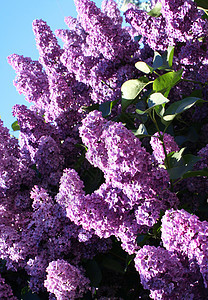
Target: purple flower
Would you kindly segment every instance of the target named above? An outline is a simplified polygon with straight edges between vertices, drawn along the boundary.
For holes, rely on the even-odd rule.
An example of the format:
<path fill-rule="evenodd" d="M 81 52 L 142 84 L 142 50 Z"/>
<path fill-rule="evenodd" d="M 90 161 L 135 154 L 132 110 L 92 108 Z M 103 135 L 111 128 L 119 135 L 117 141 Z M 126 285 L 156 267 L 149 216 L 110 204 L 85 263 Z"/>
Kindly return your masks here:
<path fill-rule="evenodd" d="M 19 173 L 20 165 L 20 151 L 17 139 L 14 139 L 16 138 L 10 136 L 9 131 L 8 129 L 3 126 L 3 123 L 0 119 L 0 196 L 5 193 L 7 189 L 11 189 L 14 186 L 15 190 L 20 183 L 20 171 Z"/>
<path fill-rule="evenodd" d="M 186 180 L 186 184 L 189 191 L 190 192 L 194 194 L 198 194 L 203 193 L 208 190 L 208 180 L 207 176 L 202 176 L 204 177 L 200 177 L 188 178 Z M 200 161 L 197 162 L 194 167 L 194 170 L 201 170 L 208 167 L 208 145 L 207 145 L 201 149 L 197 154 L 200 158 L 201 157 Z"/>
<path fill-rule="evenodd" d="M 120 123 L 105 120 L 102 116 L 100 112 L 93 111 L 83 120 L 83 124 L 80 128 L 80 134 L 84 143 L 88 149 L 86 155 L 87 159 L 96 167 L 99 167 L 104 173 L 106 183 L 101 185 L 99 189 L 94 192 L 90 195 L 85 195 L 83 189 L 83 184 L 78 175 L 74 170 L 66 169 L 60 181 L 60 187 L 56 200 L 60 205 L 66 209 L 67 216 L 77 225 L 81 225 L 84 229 L 89 230 L 93 229 L 97 236 L 107 238 L 114 234 L 122 243 L 122 247 L 132 254 L 136 248 L 136 237 L 139 232 L 142 232 L 155 224 L 159 217 L 160 211 L 175 206 L 178 201 L 174 193 L 172 193 L 164 186 L 168 187 L 169 183 L 168 175 L 166 171 L 155 166 L 150 154 L 141 146 L 140 140 L 135 137 L 133 133 L 128 130 Z"/>
<path fill-rule="evenodd" d="M 185 300 L 190 299 L 203 299 L 203 289 L 201 285 L 199 274 L 190 271 L 184 263 L 184 262 L 180 260 L 178 256 L 172 253 L 161 247 L 156 248 L 156 247 L 147 245 L 138 251 L 135 258 L 135 269 L 139 272 L 140 276 L 141 282 L 144 288 L 150 290 L 150 297 L 155 300 L 164 299 L 181 299 Z"/>
<path fill-rule="evenodd" d="M 208 24 L 207 20 L 201 20 L 201 12 L 197 8 L 195 3 L 191 0 L 186 1 L 184 0 L 161 0 L 162 7 L 161 11 L 162 15 L 156 18 L 148 15 L 147 13 L 134 7 L 131 7 L 125 12 L 126 22 L 130 23 L 132 27 L 136 29 L 139 34 L 146 38 L 146 41 L 150 47 L 154 50 L 166 50 L 169 45 L 174 46 L 179 42 L 186 42 L 190 40 L 196 39 L 206 34 L 208 30 Z"/>
<path fill-rule="evenodd" d="M 208 144 L 200 150 L 197 154 L 201 157 L 201 159 L 197 164 L 197 166 L 199 169 L 208 168 Z"/>
<path fill-rule="evenodd" d="M 161 199 L 164 199 L 164 194 L 165 186 L 168 187 L 169 178 L 166 170 L 163 170 L 154 165 L 151 155 L 142 147 L 139 139 L 135 137 L 133 133 L 125 128 L 121 123 L 117 123 L 103 119 L 100 112 L 94 111 L 89 114 L 83 121 L 83 124 L 80 128 L 80 135 L 84 144 L 87 146 L 88 150 L 86 156 L 90 163 L 99 168 L 103 171 L 107 183 L 109 182 L 113 187 L 122 189 L 123 193 L 129 198 L 129 204 L 131 208 L 136 204 L 140 206 L 145 201 L 149 201 L 149 203 L 160 203 L 162 209 L 163 205 Z M 169 202 L 172 207 L 177 201 L 175 195 L 167 190 L 166 194 L 165 201 Z"/>
<path fill-rule="evenodd" d="M 184 210 L 172 210 L 166 211 L 166 212 L 162 219 L 162 240 L 164 245 L 168 251 L 172 252 L 179 253 L 188 257 L 190 262 L 195 262 L 199 265 L 200 271 L 203 277 L 205 287 L 207 288 L 208 280 L 208 222 L 204 221 L 202 223 L 196 215 L 192 215 Z"/>
<path fill-rule="evenodd" d="M 114 23 L 114 19 L 103 13 L 100 9 L 96 7 L 95 3 L 89 0 L 75 0 L 75 4 L 77 8 L 78 14 L 78 19 L 84 29 L 88 33 L 86 41 L 92 53 L 101 52 L 106 59 L 121 59 L 126 56 L 126 51 L 129 52 L 128 55 L 132 54 L 138 47 L 131 39 L 130 35 L 126 31 L 121 29 L 121 24 Z"/>
<path fill-rule="evenodd" d="M 31 145 L 34 147 L 37 146 L 37 143 L 40 138 L 44 135 L 53 135 L 55 130 L 55 128 L 49 124 L 45 122 L 44 118 L 40 115 L 28 108 L 24 105 L 20 105 L 16 104 L 13 108 L 13 115 L 17 118 L 19 126 L 20 126 L 20 131 L 26 136 L 29 143 Z"/>
<path fill-rule="evenodd" d="M 197 5 L 194 1 L 190 0 L 161 0 L 162 7 L 161 12 L 167 23 L 167 31 L 172 34 L 176 36 L 179 41 L 182 41 L 180 37 L 184 36 L 185 41 L 191 38 L 199 37 L 202 35 L 206 35 L 207 28 L 207 22 L 201 19 L 202 13 L 201 11 L 197 9 Z M 196 26 L 198 30 L 193 30 Z"/>
<path fill-rule="evenodd" d="M 106 184 L 101 185 L 100 188 L 90 195 L 85 195 L 83 189 L 83 183 L 79 178 L 77 173 L 73 170 L 67 169 L 64 173 L 61 179 L 59 192 L 55 199 L 61 206 L 66 208 L 67 217 L 76 224 L 82 226 L 85 230 L 92 231 L 101 238 L 107 238 L 113 235 L 117 236 L 122 242 L 122 247 L 131 253 L 133 253 L 137 247 L 136 242 L 136 236 L 141 227 L 136 222 L 135 218 L 129 217 L 128 202 L 128 198 L 118 189 Z"/>
<path fill-rule="evenodd" d="M 48 274 L 46 279 L 44 285 L 47 289 L 48 292 L 55 294 L 56 298 L 60 300 L 74 299 L 81 298 L 85 292 L 89 289 L 89 280 L 85 277 L 80 269 L 63 260 L 56 260 L 58 261 L 53 261 L 49 263 L 49 265 L 46 270 Z"/>
<path fill-rule="evenodd" d="M 148 15 L 145 11 L 139 10 L 133 8 L 129 8 L 125 13 L 126 22 L 130 23 L 133 28 L 137 31 L 137 35 L 141 35 L 145 38 L 148 45 L 154 50 L 164 50 L 168 47 L 169 43 L 170 45 L 174 45 L 173 41 L 170 36 L 168 36 L 165 29 L 166 25 L 165 19 L 161 16 L 157 18 L 152 17 Z"/>
<path fill-rule="evenodd" d="M 102 12 L 104 13 L 113 20 L 114 24 L 122 26 L 123 19 L 120 14 L 120 10 L 119 10 L 117 5 L 115 1 L 113 0 L 103 0 L 102 3 Z"/>
<path fill-rule="evenodd" d="M 33 29 L 36 39 L 36 43 L 40 56 L 39 61 L 43 66 L 45 69 L 47 74 L 50 74 L 51 70 L 51 69 L 56 70 L 60 71 L 59 72 L 64 70 L 64 68 L 60 61 L 60 55 L 61 57 L 63 51 L 59 45 L 57 40 L 55 36 L 46 22 L 40 19 L 41 20 L 34 20 L 33 23 Z"/>
<path fill-rule="evenodd" d="M 151 138 L 150 143 L 153 150 L 153 155 L 155 159 L 159 164 L 163 164 L 165 159 L 165 155 L 163 147 L 162 142 L 159 137 L 159 133 L 155 133 Z M 179 151 L 179 148 L 174 139 L 171 135 L 165 133 L 163 136 L 163 140 L 164 146 L 166 150 L 167 154 L 168 154 L 174 151 L 175 152 Z M 162 133 L 161 134 L 162 136 Z"/>
<path fill-rule="evenodd" d="M 189 41 L 184 46 L 182 46 L 178 56 L 180 62 L 180 66 L 184 68 L 184 72 L 183 76 L 187 79 L 199 81 L 204 83 L 207 81 L 208 75 L 208 43 L 205 41 L 201 41 L 197 40 L 193 42 Z M 201 115 L 200 113 L 200 119 L 201 117 L 202 113 Z M 196 112 L 195 115 L 197 114 Z"/>
<path fill-rule="evenodd" d="M 38 108 L 43 112 L 45 111 L 47 105 L 50 103 L 48 85 L 48 80 L 45 72 L 41 64 L 37 61 L 32 61 L 30 57 L 25 57 L 15 54 L 8 56 L 8 63 L 13 67 L 17 74 L 15 79 L 14 84 L 20 94 L 24 93 L 26 101 L 35 103 Z"/>

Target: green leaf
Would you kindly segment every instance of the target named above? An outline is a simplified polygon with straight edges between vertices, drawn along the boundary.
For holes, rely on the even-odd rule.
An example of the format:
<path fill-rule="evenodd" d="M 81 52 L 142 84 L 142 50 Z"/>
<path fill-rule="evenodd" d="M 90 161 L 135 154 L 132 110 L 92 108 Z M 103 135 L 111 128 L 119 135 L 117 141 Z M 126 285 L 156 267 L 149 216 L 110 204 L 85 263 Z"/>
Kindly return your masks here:
<path fill-rule="evenodd" d="M 151 73 L 153 72 L 153 68 L 144 62 L 140 61 L 136 63 L 135 66 L 137 69 L 147 74 Z"/>
<path fill-rule="evenodd" d="M 158 69 L 159 70 L 163 70 L 170 71 L 172 67 L 173 58 L 174 54 L 174 48 L 173 46 L 169 46 L 167 50 L 166 50 L 161 56 L 156 50 L 154 54 L 153 65 L 154 70 Z"/>
<path fill-rule="evenodd" d="M 102 113 L 102 116 L 105 117 L 109 116 L 111 113 L 113 107 L 118 103 L 119 99 L 112 101 L 108 101 L 103 103 L 99 105 L 99 111 L 103 112 Z"/>
<path fill-rule="evenodd" d="M 154 52 L 153 65 L 153 69 L 155 70 L 159 68 L 164 65 L 163 57 L 156 51 Z"/>
<path fill-rule="evenodd" d="M 204 10 L 204 15 L 202 17 L 203 20 L 208 20 L 208 9 L 206 9 L 202 8 L 203 12 Z M 200 37 L 198 40 L 200 41 Z M 200 9 L 199 6 L 198 8 Z M 202 39 L 203 39 L 203 38 L 202 37 Z"/>
<path fill-rule="evenodd" d="M 181 145 L 186 142 L 189 141 L 193 143 L 196 143 L 199 137 L 198 133 L 197 132 L 195 127 L 194 126 L 190 126 L 188 129 L 188 131 L 183 135 L 177 136 L 176 135 L 175 140 L 178 145 Z"/>
<path fill-rule="evenodd" d="M 171 121 L 179 114 L 180 114 L 185 111 L 191 107 L 195 104 L 201 102 L 208 102 L 200 98 L 194 97 L 188 97 L 176 102 L 170 105 L 167 109 L 163 117 L 163 118 L 166 122 L 170 122 Z"/>
<path fill-rule="evenodd" d="M 140 98 L 136 104 L 136 108 L 142 110 L 143 111 L 147 108 L 147 104 L 145 100 L 146 100 L 148 99 L 144 99 L 144 98 L 143 96 L 141 100 Z"/>
<path fill-rule="evenodd" d="M 181 177 L 185 179 L 186 178 L 192 177 L 207 176 L 208 178 L 208 168 L 205 168 L 201 170 L 191 171 L 186 172 L 186 173 Z"/>
<path fill-rule="evenodd" d="M 124 272 L 126 272 L 128 268 L 128 267 L 131 263 L 135 257 L 135 255 L 133 254 L 131 255 L 127 254 L 126 259 L 126 264 Z"/>
<path fill-rule="evenodd" d="M 193 1 L 197 3 L 197 6 L 201 7 L 205 9 L 208 9 L 208 4 L 207 0 L 195 0 Z"/>
<path fill-rule="evenodd" d="M 154 80 L 153 85 L 153 90 L 156 92 L 163 92 L 165 97 L 167 97 L 172 87 L 177 84 L 180 80 L 183 72 L 183 69 L 180 70 L 176 72 L 175 71 L 166 73 L 166 74 L 160 76 Z"/>
<path fill-rule="evenodd" d="M 135 99 L 139 94 L 146 86 L 152 82 L 153 81 L 149 81 L 146 77 L 142 77 L 138 79 L 132 79 L 125 82 L 124 83 L 121 87 L 122 97 L 122 103 L 121 101 L 122 106 L 122 110 L 125 110 L 129 105 L 133 104 Z"/>
<path fill-rule="evenodd" d="M 87 262 L 86 267 L 86 271 L 87 275 L 89 278 L 93 287 L 98 287 L 102 279 L 102 274 L 101 270 L 99 266 L 95 260 L 91 260 Z"/>
<path fill-rule="evenodd" d="M 35 294 L 30 291 L 29 292 L 22 295 L 21 298 L 23 300 L 41 300 L 41 298 L 39 298 L 39 296 Z"/>
<path fill-rule="evenodd" d="M 136 113 L 140 115 L 142 115 L 149 112 L 148 111 L 148 110 L 143 111 L 139 109 L 136 109 Z"/>
<path fill-rule="evenodd" d="M 161 16 L 161 12 L 162 4 L 159 2 L 157 2 L 153 9 L 147 14 L 153 17 L 157 17 Z"/>
<path fill-rule="evenodd" d="M 138 79 L 132 79 L 125 82 L 124 83 L 121 87 L 122 97 L 123 99 L 130 100 L 135 99 L 138 95 L 149 82 L 148 78 L 144 77 L 142 77 Z"/>
<path fill-rule="evenodd" d="M 152 94 L 151 94 L 148 100 L 148 107 L 151 108 L 155 107 L 155 106 L 164 104 L 169 102 L 169 100 L 160 93 L 154 93 Z"/>
<path fill-rule="evenodd" d="M 150 236 L 146 234 L 147 235 L 138 234 L 137 238 L 136 239 L 137 245 L 141 247 L 145 245 L 146 241 L 150 238 Z"/>
<path fill-rule="evenodd" d="M 168 48 L 162 55 L 156 51 L 154 53 L 153 64 L 152 69 L 153 67 L 153 71 L 157 69 L 160 70 L 164 70 L 168 71 L 171 70 L 172 66 L 173 59 L 174 53 L 174 48 L 173 46 L 169 46 Z"/>
<path fill-rule="evenodd" d="M 138 129 L 136 130 L 132 130 L 132 132 L 133 132 L 135 136 L 140 137 L 148 136 L 149 135 L 146 128 L 144 124 L 140 124 Z"/>
<path fill-rule="evenodd" d="M 82 110 L 85 111 L 90 112 L 95 110 L 99 110 L 99 104 L 97 103 L 95 104 L 94 104 L 90 106 L 82 106 Z"/>
<path fill-rule="evenodd" d="M 140 110 L 141 109 L 136 109 L 136 113 L 140 114 L 141 115 L 142 115 L 149 112 L 150 111 L 154 108 L 156 108 L 156 110 L 158 106 L 163 105 L 168 102 L 170 101 L 160 93 L 154 93 L 150 95 L 148 101 L 148 106 L 149 108 L 144 111 Z M 162 108 L 158 108 L 157 112 L 158 111 L 162 110 L 160 109 Z"/>
<path fill-rule="evenodd" d="M 117 116 L 116 121 L 117 122 L 122 122 L 126 128 L 132 130 L 130 129 L 135 129 L 135 116 L 133 114 L 129 113 L 128 113 L 121 111 L 121 113 Z"/>
<path fill-rule="evenodd" d="M 154 108 L 156 112 L 159 117 L 163 117 L 165 110 L 165 104 L 161 104 L 163 105 L 159 105 Z"/>
<path fill-rule="evenodd" d="M 118 273 L 124 274 L 125 273 L 124 269 L 120 263 L 120 262 L 109 257 L 104 257 L 103 262 L 102 260 L 102 265 L 106 268 L 110 270 L 114 271 Z"/>
<path fill-rule="evenodd" d="M 184 151 L 185 151 L 185 148 L 181 148 L 178 152 L 172 152 L 167 155 L 169 159 L 169 163 L 171 167 L 175 167 L 181 165 L 182 156 Z"/>
<path fill-rule="evenodd" d="M 172 65 L 174 54 L 174 46 L 168 46 L 167 53 L 167 60 L 170 67 L 172 67 Z"/>
<path fill-rule="evenodd" d="M 195 156 L 191 154 L 187 154 L 183 156 L 182 155 L 185 148 L 184 148 L 179 151 L 180 152 L 175 152 L 172 156 L 168 158 L 171 168 L 167 169 L 168 172 L 171 180 L 172 179 L 175 180 L 175 179 L 182 178 L 185 173 L 192 170 L 194 166 L 201 158 L 197 156 Z"/>
<path fill-rule="evenodd" d="M 203 90 L 201 89 L 194 89 L 189 96 L 190 97 L 202 98 L 203 96 Z"/>
<path fill-rule="evenodd" d="M 20 129 L 20 127 L 17 120 L 13 123 L 12 122 L 11 128 L 12 126 L 13 131 L 19 131 Z"/>

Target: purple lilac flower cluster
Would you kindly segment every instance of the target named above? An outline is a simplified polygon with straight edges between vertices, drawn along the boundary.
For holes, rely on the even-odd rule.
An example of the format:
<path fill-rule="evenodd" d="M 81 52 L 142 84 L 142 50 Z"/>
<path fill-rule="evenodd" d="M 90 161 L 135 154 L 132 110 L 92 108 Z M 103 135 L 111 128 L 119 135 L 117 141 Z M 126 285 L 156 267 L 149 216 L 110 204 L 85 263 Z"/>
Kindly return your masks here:
<path fill-rule="evenodd" d="M 168 190 L 169 182 L 168 175 L 166 171 L 155 166 L 150 154 L 141 146 L 141 142 L 128 130 L 120 123 L 105 120 L 102 116 L 101 112 L 93 111 L 83 120 L 83 124 L 80 128 L 80 134 L 83 142 L 88 148 L 86 156 L 90 163 L 99 168 L 103 171 L 106 183 L 101 185 L 99 189 L 90 195 L 85 195 L 83 189 L 83 184 L 78 175 L 74 170 L 66 170 L 62 177 L 59 192 L 56 199 L 63 207 L 66 207 L 67 216 L 78 225 L 82 225 L 84 229 L 88 230 L 93 229 L 98 236 L 106 238 L 112 235 L 116 236 L 121 240 L 123 248 L 131 254 L 135 251 L 136 247 L 135 240 L 138 233 L 144 231 L 146 227 L 151 227 L 158 220 L 161 210 L 176 206 L 178 202 L 176 195 Z"/>
<path fill-rule="evenodd" d="M 191 0 L 186 1 L 184 0 L 178 0 L 174 1 L 170 0 L 162 0 L 158 2 L 160 2 L 162 6 L 161 11 L 161 16 L 156 18 L 149 15 L 144 11 L 131 6 L 125 13 L 126 21 L 132 25 L 137 31 L 137 33 L 141 35 L 146 38 L 146 41 L 152 49 L 157 50 L 163 50 L 167 49 L 167 46 L 170 45 L 174 46 L 178 42 L 186 42 L 191 39 L 195 39 L 207 33 L 208 29 L 207 22 L 201 19 L 201 12 L 197 8 L 196 3 Z"/>
<path fill-rule="evenodd" d="M 16 54 L 8 56 L 8 62 L 14 69 L 18 74 L 14 82 L 14 84 L 19 92 L 24 94 L 26 101 L 36 103 L 39 108 L 42 109 L 48 104 L 49 97 L 48 88 L 48 83 L 47 78 L 43 69 L 43 67 L 38 61 L 34 61 L 30 58 L 21 56 Z"/>
<path fill-rule="evenodd" d="M 135 70 L 132 64 L 140 53 L 138 43 L 134 42 L 128 32 L 121 27 L 122 23 L 122 19 L 119 11 L 114 1 L 104 1 L 102 5 L 102 11 L 96 7 L 95 3 L 89 0 L 84 1 L 75 1 L 77 7 L 78 15 L 77 20 L 67 17 L 65 21 L 70 30 L 57 30 L 56 33 L 64 42 L 64 51 L 60 59 L 67 68 L 69 72 L 73 72 L 77 80 L 83 82 L 90 88 L 89 93 L 92 100 L 96 103 L 102 103 L 104 98 L 105 101 L 117 99 L 120 95 L 120 88 L 123 82 L 128 79 L 133 77 Z"/>
<path fill-rule="evenodd" d="M 181 66 L 183 67 L 185 72 L 184 75 L 187 79 L 195 79 L 196 81 L 200 81 L 204 83 L 207 81 L 208 67 L 208 43 L 206 39 L 203 40 L 190 41 L 189 41 L 184 45 L 181 48 L 178 58 L 179 61 Z M 195 74 L 194 78 L 193 76 L 193 71 Z"/>
<path fill-rule="evenodd" d="M 135 258 L 135 266 L 140 275 L 141 282 L 144 288 L 150 290 L 150 298 L 155 299 L 206 299 L 207 295 L 206 288 L 207 288 L 208 272 L 208 253 L 207 249 L 208 237 L 208 222 L 204 221 L 200 221 L 196 215 L 192 215 L 184 210 L 177 210 L 171 209 L 166 211 L 165 215 L 162 218 L 162 236 L 161 236 L 163 245 L 165 248 L 146 245 L 138 251 Z"/>
<path fill-rule="evenodd" d="M 154 136 L 151 137 L 150 143 L 153 150 L 153 155 L 155 159 L 159 164 L 163 164 L 165 159 L 165 155 L 164 150 L 162 143 L 162 142 L 159 137 L 159 133 L 155 133 Z M 171 135 L 165 133 L 163 136 L 163 140 L 164 146 L 166 150 L 167 154 L 168 154 L 174 151 L 175 152 L 179 151 L 179 148 L 174 139 Z M 162 133 L 161 134 L 162 136 Z"/>
<path fill-rule="evenodd" d="M 52 261 L 49 265 L 46 270 L 48 274 L 44 284 L 48 291 L 56 296 L 56 299 L 62 300 L 73 299 L 81 298 L 86 290 L 89 288 L 89 280 L 82 274 L 81 270 L 74 266 L 63 260 L 58 260 L 56 261 Z"/>
<path fill-rule="evenodd" d="M 107 238 L 113 235 L 121 240 L 123 248 L 130 253 L 133 253 L 137 247 L 136 242 L 136 236 L 141 227 L 136 223 L 135 217 L 129 216 L 129 210 L 125 207 L 128 203 L 128 198 L 124 195 L 120 189 L 111 187 L 113 186 L 105 184 L 101 185 L 100 188 L 90 195 L 84 195 L 83 184 L 78 175 L 74 170 L 67 169 L 61 179 L 60 189 L 56 199 L 61 206 L 66 207 L 66 211 L 67 217 L 71 219 L 75 224 L 80 225 L 86 230 L 93 232 L 101 238 Z"/>
<path fill-rule="evenodd" d="M 83 125 L 80 128 L 80 135 L 84 144 L 87 146 L 88 150 L 86 156 L 90 163 L 99 168 L 103 171 L 107 183 L 111 183 L 113 187 L 122 189 L 124 193 L 129 199 L 129 204 L 131 209 L 138 202 L 140 209 L 147 207 L 145 204 L 147 200 L 150 205 L 148 205 L 150 210 L 148 216 L 149 221 L 144 219 L 139 221 L 139 208 L 137 212 L 139 224 L 151 226 L 153 224 L 157 214 L 155 208 L 151 211 L 151 206 L 155 201 L 161 205 L 166 204 L 171 206 L 177 204 L 177 199 L 174 194 L 168 191 L 169 183 L 169 177 L 166 171 L 155 166 L 151 156 L 141 144 L 141 141 L 135 137 L 133 133 L 125 128 L 121 123 L 117 123 L 110 121 L 106 121 L 102 116 L 100 112 L 94 111 L 87 116 L 83 121 Z M 157 180 L 157 186 L 155 183 Z"/>
<path fill-rule="evenodd" d="M 19 160 L 20 156 L 18 142 L 15 138 L 10 138 L 9 130 L 7 128 L 3 127 L 3 123 L 0 119 L 0 177 L 0 195 L 4 195 L 5 191 L 13 186 L 13 184 L 18 183 L 19 171 L 18 173 L 19 165 Z M 13 167 L 15 171 L 14 173 L 13 171 Z"/>
<path fill-rule="evenodd" d="M 38 291 L 43 289 L 43 284 L 46 274 L 46 268 L 51 260 L 57 259 L 66 255 L 75 256 L 74 263 L 78 263 L 83 258 L 90 259 L 98 252 L 106 251 L 111 246 L 107 241 L 103 241 L 93 235 L 93 232 L 87 233 L 81 228 L 70 222 L 61 207 L 57 204 L 55 204 L 53 198 L 48 195 L 46 191 L 42 188 L 35 186 L 31 192 L 31 196 L 26 193 L 22 193 L 18 192 L 15 199 L 17 204 L 17 196 L 20 204 L 8 207 L 2 205 L 1 210 L 1 224 L 0 228 L 1 232 L 0 251 L 1 259 L 6 260 L 8 269 L 16 270 L 20 267 L 25 269 L 30 276 L 30 288 L 34 291 Z M 32 213 L 30 208 L 21 212 L 25 201 L 32 202 Z"/>
<path fill-rule="evenodd" d="M 164 247 L 170 252 L 174 252 L 179 253 L 188 257 L 191 269 L 193 263 L 199 264 L 200 271 L 203 277 L 205 287 L 207 288 L 208 278 L 208 222 L 205 221 L 201 222 L 198 217 L 189 213 L 184 210 L 180 210 L 175 211 L 172 209 L 168 211 L 167 210 L 162 219 L 162 239 Z"/>
<path fill-rule="evenodd" d="M 55 36 L 48 25 L 42 20 L 34 20 L 33 26 L 37 47 L 40 55 L 39 62 L 16 54 L 9 56 L 8 61 L 16 71 L 17 75 L 14 83 L 18 91 L 24 94 L 27 101 L 34 104 L 30 107 L 15 105 L 13 113 L 20 127 L 20 146 L 15 138 L 10 138 L 8 131 L 1 122 L 1 245 L 1 258 L 7 260 L 7 267 L 14 270 L 20 267 L 24 268 L 30 276 L 30 286 L 33 292 L 43 288 L 43 281 L 46 275 L 45 270 L 50 261 L 61 258 L 71 251 L 74 261 L 78 263 L 82 257 L 91 258 L 98 252 L 106 251 L 109 246 L 108 241 L 103 242 L 100 238 L 96 238 L 93 232 L 88 232 L 72 223 L 65 217 L 61 207 L 54 203 L 53 198 L 64 168 L 71 166 L 76 160 L 79 151 L 74 146 L 79 140 L 77 128 L 84 115 L 80 109 L 83 105 L 87 106 L 95 102 L 100 102 L 113 89 L 102 83 L 103 93 L 97 86 L 97 82 L 110 81 L 116 92 L 111 92 L 109 99 L 119 96 L 121 84 L 132 75 L 134 68 L 131 63 L 133 54 L 138 51 L 139 47 L 137 43 L 133 41 L 127 31 L 121 27 L 122 21 L 119 11 L 113 1 L 103 3 L 103 13 L 90 1 L 85 1 L 84 6 L 78 0 L 76 4 L 79 12 L 78 20 L 66 18 L 66 22 L 71 29 L 67 31 L 57 31 L 57 35 L 66 38 L 66 44 L 62 50 Z M 84 26 L 85 20 L 90 20 L 91 13 L 93 12 L 95 23 L 100 23 L 90 37 L 88 30 L 92 29 Z M 97 39 L 99 29 L 105 42 L 99 45 L 99 39 L 95 50 L 91 49 L 92 41 Z M 79 78 L 80 67 L 83 59 L 87 70 L 91 70 L 90 74 Z M 110 62 L 107 52 L 110 45 L 113 51 L 118 51 L 115 62 Z M 70 68 L 68 64 L 69 60 L 65 61 L 67 56 L 73 63 Z M 102 26 L 102 22 L 106 24 L 105 31 Z M 74 44 L 77 38 L 77 50 Z M 119 65 L 121 60 L 126 62 Z M 76 60 L 78 64 L 76 69 Z"/>
<path fill-rule="evenodd" d="M 150 297 L 155 300 L 164 299 L 181 299 L 186 300 L 188 299 L 193 300 L 197 298 L 201 300 L 205 299 L 202 281 L 200 277 L 200 273 L 196 270 L 191 271 L 188 267 L 186 261 L 182 260 L 175 254 L 170 252 L 164 248 L 160 247 L 151 246 L 147 245 L 140 249 L 136 255 L 135 260 L 135 269 L 139 272 L 140 276 L 141 282 L 144 288 L 150 290 Z"/>

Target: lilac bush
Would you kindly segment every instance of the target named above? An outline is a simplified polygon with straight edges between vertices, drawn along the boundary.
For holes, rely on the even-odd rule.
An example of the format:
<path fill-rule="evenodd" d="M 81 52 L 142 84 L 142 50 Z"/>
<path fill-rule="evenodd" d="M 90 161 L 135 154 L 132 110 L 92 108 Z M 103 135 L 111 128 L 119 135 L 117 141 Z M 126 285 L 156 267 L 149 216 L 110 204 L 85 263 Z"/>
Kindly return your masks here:
<path fill-rule="evenodd" d="M 103 0 L 101 10 L 90 0 L 75 0 L 78 16 L 65 18 L 68 29 L 58 29 L 53 33 L 47 23 L 41 19 L 33 21 L 33 29 L 39 54 L 39 61 L 16 54 L 9 55 L 8 61 L 17 74 L 14 84 L 19 93 L 23 93 L 30 106 L 15 104 L 13 114 L 17 120 L 12 126 L 14 130 L 20 130 L 19 139 L 13 138 L 0 120 L 0 233 L 0 264 L 2 299 L 28 299 L 33 292 L 38 299 L 194 299 L 207 299 L 207 229 L 207 191 L 208 141 L 206 132 L 207 124 L 207 40 L 208 22 L 206 16 L 194 1 L 174 0 L 151 1 L 148 8 L 135 1 L 125 7 L 125 18 L 129 26 L 123 26 L 123 19 L 115 0 Z M 57 37 L 64 42 L 63 48 L 59 45 Z"/>

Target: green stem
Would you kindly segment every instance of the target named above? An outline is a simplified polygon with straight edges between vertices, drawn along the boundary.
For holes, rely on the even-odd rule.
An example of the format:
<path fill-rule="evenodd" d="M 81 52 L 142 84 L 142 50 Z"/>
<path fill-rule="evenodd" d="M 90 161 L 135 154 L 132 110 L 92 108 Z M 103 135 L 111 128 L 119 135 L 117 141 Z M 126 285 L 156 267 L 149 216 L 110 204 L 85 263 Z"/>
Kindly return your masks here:
<path fill-rule="evenodd" d="M 199 84 L 203 86 L 203 85 L 207 85 L 208 83 L 204 83 L 197 81 L 186 79 L 180 79 L 180 81 L 191 82 L 192 83 Z"/>
<path fill-rule="evenodd" d="M 178 183 L 184 179 L 182 178 L 179 179 L 173 183 L 174 186 Z"/>
<path fill-rule="evenodd" d="M 158 76 L 161 76 L 155 71 L 152 72 L 154 73 Z"/>
<path fill-rule="evenodd" d="M 112 90 L 114 91 L 114 90 L 109 84 L 102 80 L 100 81 L 103 83 Z"/>

